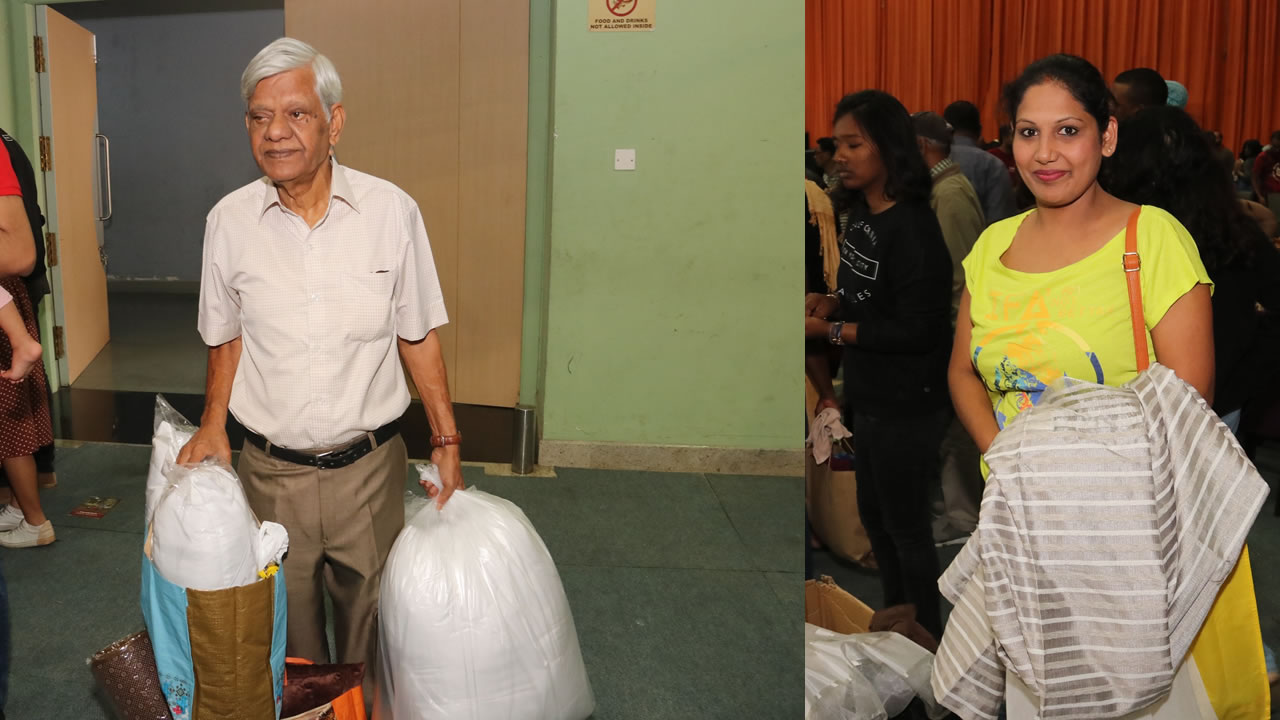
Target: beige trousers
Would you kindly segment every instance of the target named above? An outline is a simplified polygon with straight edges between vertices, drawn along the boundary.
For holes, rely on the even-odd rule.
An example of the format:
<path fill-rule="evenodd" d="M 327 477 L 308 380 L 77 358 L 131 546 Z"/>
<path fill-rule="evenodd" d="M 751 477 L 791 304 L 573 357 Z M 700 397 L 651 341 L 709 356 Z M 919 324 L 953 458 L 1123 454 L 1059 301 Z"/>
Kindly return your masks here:
<path fill-rule="evenodd" d="M 249 503 L 260 520 L 281 523 L 289 533 L 289 548 L 282 567 L 286 580 L 288 613 L 287 654 L 320 663 L 330 663 L 323 593 L 327 590 L 333 605 L 337 663 L 365 663 L 365 699 L 373 699 L 377 652 L 376 614 L 381 573 L 392 545 L 404 524 L 404 496 L 407 472 L 407 453 L 403 439 L 398 435 L 353 464 L 337 470 L 322 470 L 279 460 L 246 442 L 237 466 Z"/>

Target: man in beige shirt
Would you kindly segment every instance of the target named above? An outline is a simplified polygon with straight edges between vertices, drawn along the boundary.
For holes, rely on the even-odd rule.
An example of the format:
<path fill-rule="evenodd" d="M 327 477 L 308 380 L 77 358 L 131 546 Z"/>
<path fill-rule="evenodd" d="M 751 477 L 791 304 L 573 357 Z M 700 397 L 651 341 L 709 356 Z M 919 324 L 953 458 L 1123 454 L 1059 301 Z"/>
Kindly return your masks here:
<path fill-rule="evenodd" d="M 963 262 L 986 226 L 981 203 L 971 183 L 950 158 L 952 130 L 944 118 L 933 112 L 917 112 L 913 117 L 918 143 L 932 177 L 931 205 L 938 219 L 953 264 L 952 323 L 954 327 L 964 283 Z M 953 417 L 942 443 L 941 491 L 943 498 L 943 514 L 934 522 L 934 537 L 937 542 L 948 542 L 968 536 L 976 527 L 983 486 L 978 449 L 958 419 Z"/>
<path fill-rule="evenodd" d="M 340 80 L 331 62 L 304 43 L 283 37 L 264 48 L 249 64 L 240 81 L 252 154 L 265 176 L 223 197 L 207 217 L 199 311 L 199 332 L 210 349 L 205 407 L 199 431 L 179 455 L 178 462 L 196 462 L 212 457 L 230 463 L 231 450 L 225 428 L 228 410 L 249 430 L 237 469 L 258 519 L 279 522 L 289 531 L 290 548 L 283 565 L 288 591 L 287 654 L 328 663 L 324 592 L 332 599 L 338 663 L 366 663 L 366 697 L 372 698 L 376 636 L 374 621 L 381 572 L 393 541 L 403 526 L 407 457 L 397 423 L 410 401 L 401 361 L 417 386 L 434 432 L 432 459 L 440 468 L 444 489 L 426 488 L 441 507 L 462 484 L 458 435 L 436 328 L 448 321 L 423 221 L 414 200 L 390 183 L 339 165 L 331 156 L 345 123 Z"/>

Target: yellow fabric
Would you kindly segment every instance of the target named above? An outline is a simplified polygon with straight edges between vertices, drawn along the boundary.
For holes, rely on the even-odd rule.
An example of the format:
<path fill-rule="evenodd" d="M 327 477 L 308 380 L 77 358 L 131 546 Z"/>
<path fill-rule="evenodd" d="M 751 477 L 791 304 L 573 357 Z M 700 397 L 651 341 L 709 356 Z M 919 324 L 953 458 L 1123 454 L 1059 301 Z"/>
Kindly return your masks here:
<path fill-rule="evenodd" d="M 814 182 L 805 180 L 805 189 L 811 215 L 810 223 L 819 226 L 824 277 L 829 291 L 834 293 L 837 289 L 837 277 L 840 260 L 838 244 L 838 236 L 832 203 L 829 196 Z"/>
<path fill-rule="evenodd" d="M 1271 717 L 1270 697 L 1249 555 L 1246 546 L 1233 572 L 1224 584 L 1191 649 L 1207 693 L 1219 720 L 1252 720 Z"/>
<path fill-rule="evenodd" d="M 1061 376 L 1116 386 L 1132 381 L 1138 373 L 1122 258 L 1124 247 L 1124 228 L 1099 251 L 1067 267 L 1049 273 L 1026 273 L 1007 269 L 1000 260 L 1029 211 L 989 226 L 964 262 L 965 280 L 971 299 L 972 337 L 970 355 L 985 384 L 1000 426 L 1037 402 L 1044 388 Z M 1218 718 L 1270 718 L 1270 696 L 1247 549 L 1221 590 L 1191 650 Z M 1148 330 L 1157 325 L 1174 302 L 1199 283 L 1212 284 L 1189 234 L 1171 215 L 1155 207 L 1143 206 L 1139 221 L 1138 238 L 1144 311 L 1150 360 L 1156 359 Z"/>

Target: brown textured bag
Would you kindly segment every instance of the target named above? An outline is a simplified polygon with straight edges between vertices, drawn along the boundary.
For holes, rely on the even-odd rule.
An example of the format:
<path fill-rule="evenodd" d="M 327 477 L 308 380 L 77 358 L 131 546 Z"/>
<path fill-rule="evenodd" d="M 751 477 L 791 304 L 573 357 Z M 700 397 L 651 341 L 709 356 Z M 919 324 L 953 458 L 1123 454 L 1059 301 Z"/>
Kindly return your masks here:
<path fill-rule="evenodd" d="M 94 655 L 90 661 L 90 668 L 97 684 L 117 717 L 121 720 L 172 720 L 160 686 L 151 643 L 147 632 L 143 630 L 111 644 Z"/>
<path fill-rule="evenodd" d="M 287 720 L 366 720 L 362 683 L 365 672 L 364 664 L 313 664 L 302 658 L 287 658 L 281 717 Z"/>

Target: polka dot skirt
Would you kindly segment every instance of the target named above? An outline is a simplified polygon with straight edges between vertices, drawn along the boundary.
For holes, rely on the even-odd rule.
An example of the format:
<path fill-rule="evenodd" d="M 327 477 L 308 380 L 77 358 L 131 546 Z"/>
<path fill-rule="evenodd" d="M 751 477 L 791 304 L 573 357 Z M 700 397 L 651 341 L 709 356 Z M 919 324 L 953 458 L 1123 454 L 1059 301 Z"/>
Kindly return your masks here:
<path fill-rule="evenodd" d="M 50 410 L 45 389 L 45 375 L 42 362 L 37 364 L 24 380 L 15 384 L 0 378 L 0 458 L 11 458 L 29 455 L 53 440 Z M 13 296 L 13 301 L 23 319 L 29 334 L 38 340 L 39 332 L 36 317 L 26 289 L 20 277 L 0 278 L 0 285 Z M 6 336 L 0 331 L 0 368 L 10 368 L 12 359 L 12 348 Z"/>

